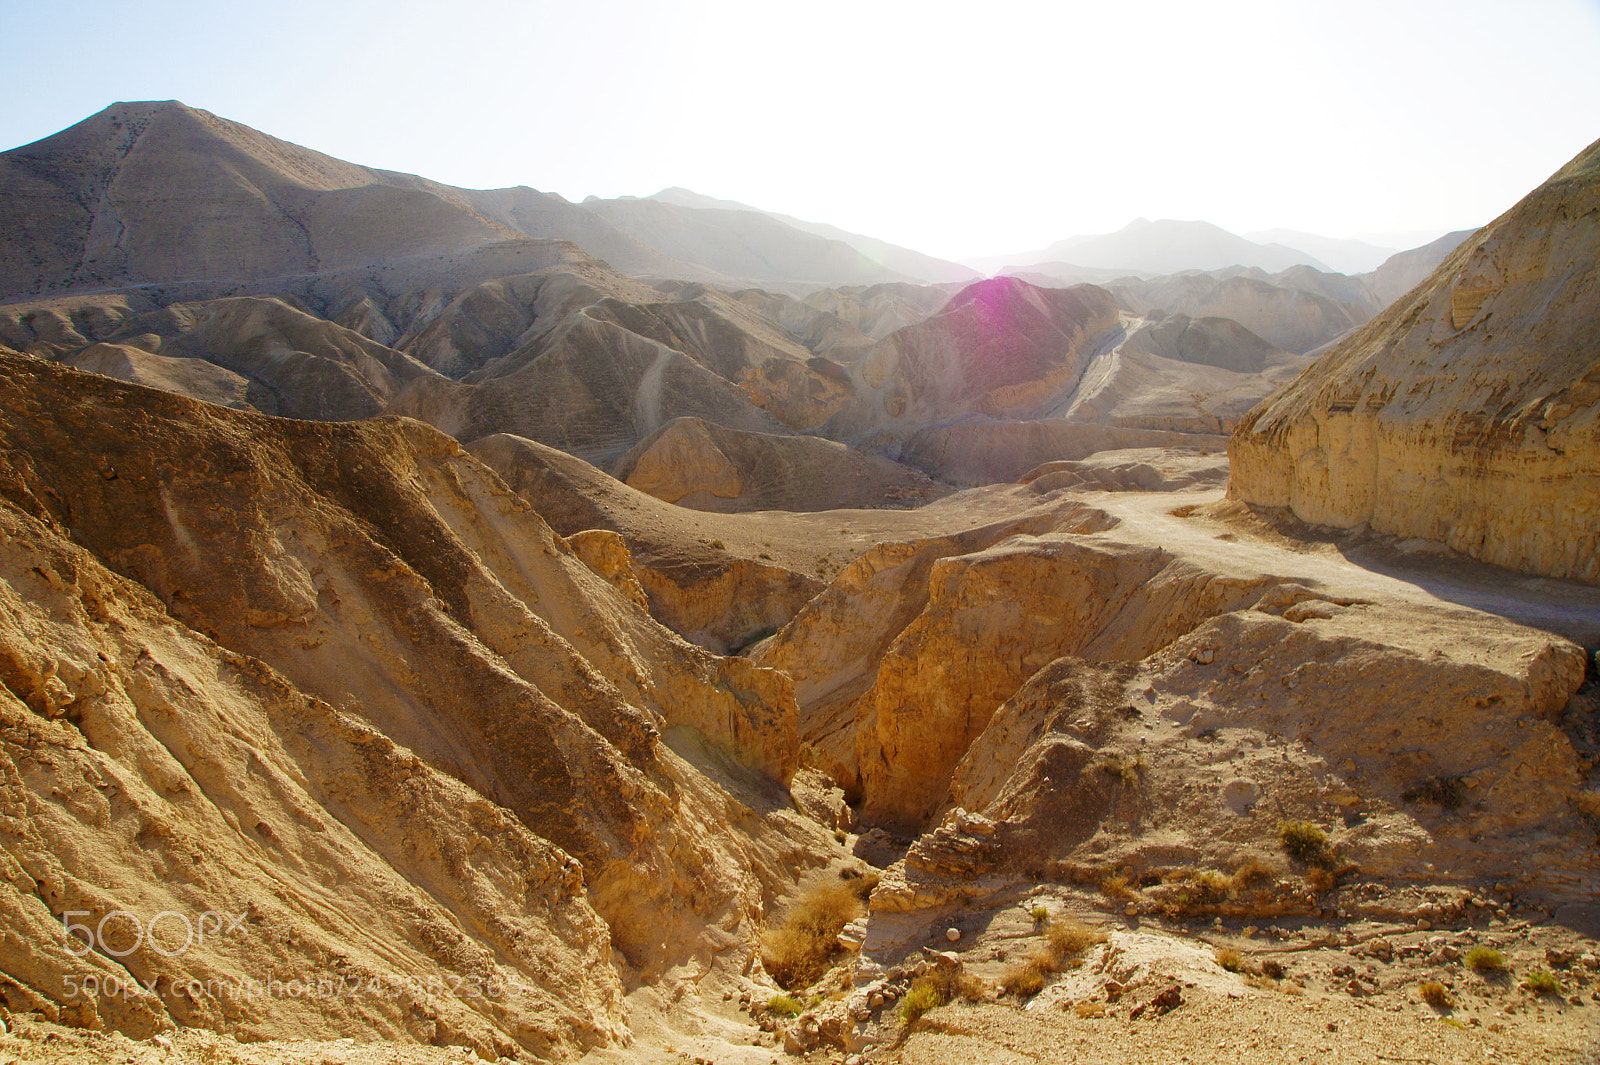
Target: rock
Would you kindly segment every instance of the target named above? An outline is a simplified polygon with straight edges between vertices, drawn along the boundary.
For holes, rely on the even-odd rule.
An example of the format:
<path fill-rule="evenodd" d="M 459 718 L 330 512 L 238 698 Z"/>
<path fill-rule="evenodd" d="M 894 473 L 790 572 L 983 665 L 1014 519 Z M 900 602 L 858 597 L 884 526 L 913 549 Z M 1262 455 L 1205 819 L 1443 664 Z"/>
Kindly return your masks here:
<path fill-rule="evenodd" d="M 1577 283 L 1574 264 L 1600 260 L 1600 234 L 1582 220 L 1600 204 L 1600 148 L 1594 144 L 1504 215 L 1463 242 L 1419 288 L 1335 346 L 1289 386 L 1247 415 L 1230 442 L 1230 497 L 1262 506 L 1286 508 L 1304 522 L 1437 541 L 1478 559 L 1521 571 L 1600 584 L 1600 489 L 1594 473 L 1600 452 L 1600 381 L 1591 356 L 1598 296 Z"/>
<path fill-rule="evenodd" d="M 837 442 L 816 437 L 784 435 L 729 428 L 696 418 L 684 417 L 669 422 L 616 462 L 615 474 L 628 485 L 670 503 L 705 511 L 724 512 L 773 510 L 814 511 L 881 505 L 887 498 L 909 504 L 925 503 L 949 493 L 920 471 Z"/>
<path fill-rule="evenodd" d="M 954 927 L 946 928 L 944 935 L 945 939 L 951 942 L 955 942 L 960 940 L 961 936 L 960 930 Z"/>

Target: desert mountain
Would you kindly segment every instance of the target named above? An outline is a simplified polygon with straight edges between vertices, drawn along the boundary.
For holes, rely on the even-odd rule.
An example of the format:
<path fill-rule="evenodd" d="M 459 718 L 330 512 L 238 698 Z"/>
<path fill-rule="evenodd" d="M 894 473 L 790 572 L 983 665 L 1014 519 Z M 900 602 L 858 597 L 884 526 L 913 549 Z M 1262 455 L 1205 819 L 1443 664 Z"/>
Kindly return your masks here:
<path fill-rule="evenodd" d="M 1351 275 L 1371 272 L 1401 249 L 1393 247 L 1384 247 L 1363 240 L 1331 238 L 1301 231 L 1285 229 L 1273 229 L 1243 234 L 1244 238 L 1258 244 L 1287 246 L 1314 256 L 1335 272 Z"/>
<path fill-rule="evenodd" d="M 1428 277 L 1441 262 L 1462 243 L 1474 235 L 1473 229 L 1449 233 L 1426 245 L 1398 253 L 1388 259 L 1365 278 L 1368 286 L 1384 306 L 1392 303 Z"/>
<path fill-rule="evenodd" d="M 1258 244 L 1203 221 L 1148 220 L 1140 218 L 1113 234 L 1072 236 L 1038 251 L 966 261 L 970 265 L 983 270 L 1008 272 L 1041 263 L 1064 263 L 1079 267 L 1152 275 L 1170 274 L 1188 270 L 1214 270 L 1232 266 L 1257 267 L 1274 273 L 1302 263 L 1326 271 L 1328 267 L 1304 251 L 1276 244 Z"/>
<path fill-rule="evenodd" d="M 8 227 L 0 247 L 0 289 L 12 294 L 208 279 L 236 281 L 321 272 L 531 236 L 575 239 L 622 270 L 690 277 L 695 272 L 617 232 L 597 217 L 556 197 L 522 188 L 479 194 L 414 177 L 348 164 L 176 102 L 116 104 L 63 132 L 0 155 L 0 212 L 24 222 Z"/>
<path fill-rule="evenodd" d="M 689 207 L 653 199 L 626 198 L 605 200 L 590 196 L 582 206 L 625 233 L 676 258 L 705 265 L 723 275 L 766 285 L 796 282 L 804 285 L 865 284 L 914 280 L 884 266 L 850 244 L 804 232 L 758 211 Z"/>
<path fill-rule="evenodd" d="M 1600 304 L 1591 266 L 1600 256 L 1600 237 L 1588 219 L 1600 206 L 1600 148 L 1592 146 L 1504 215 L 1460 244 L 1423 283 L 1358 332 L 1333 347 L 1302 375 L 1258 408 L 1238 427 L 1230 445 L 1233 497 L 1256 504 L 1286 508 L 1303 521 L 1338 527 L 1364 526 L 1392 534 L 1444 542 L 1461 552 L 1518 570 L 1600 582 L 1600 362 L 1595 353 L 1595 322 Z"/>
<path fill-rule="evenodd" d="M 750 211 L 763 214 L 804 232 L 832 241 L 839 241 L 849 245 L 888 269 L 919 281 L 933 283 L 967 283 L 981 277 L 977 272 L 960 264 L 939 259 L 868 236 L 849 232 L 824 223 L 807 222 L 789 215 L 767 211 L 734 201 L 711 198 L 682 188 L 672 187 L 656 193 L 647 198 L 683 207 Z"/>
<path fill-rule="evenodd" d="M 1257 271 L 1179 274 L 1143 281 L 1128 277 L 1108 286 L 1123 307 L 1140 315 L 1153 311 L 1199 317 L 1228 318 L 1276 346 L 1297 353 L 1309 352 L 1370 319 L 1376 301 L 1342 275 L 1328 275 L 1308 266 L 1300 266 L 1270 279 Z M 1337 296 L 1328 295 L 1341 281 L 1345 290 Z"/>

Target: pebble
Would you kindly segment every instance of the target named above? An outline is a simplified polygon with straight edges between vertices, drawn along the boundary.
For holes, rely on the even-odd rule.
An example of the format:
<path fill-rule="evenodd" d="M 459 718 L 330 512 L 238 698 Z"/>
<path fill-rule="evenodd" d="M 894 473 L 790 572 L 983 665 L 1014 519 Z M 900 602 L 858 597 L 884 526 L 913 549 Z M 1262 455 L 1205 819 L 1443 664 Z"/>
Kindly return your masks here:
<path fill-rule="evenodd" d="M 947 941 L 953 942 L 957 941 L 961 938 L 961 934 L 960 930 L 954 927 L 949 927 L 944 934 Z"/>

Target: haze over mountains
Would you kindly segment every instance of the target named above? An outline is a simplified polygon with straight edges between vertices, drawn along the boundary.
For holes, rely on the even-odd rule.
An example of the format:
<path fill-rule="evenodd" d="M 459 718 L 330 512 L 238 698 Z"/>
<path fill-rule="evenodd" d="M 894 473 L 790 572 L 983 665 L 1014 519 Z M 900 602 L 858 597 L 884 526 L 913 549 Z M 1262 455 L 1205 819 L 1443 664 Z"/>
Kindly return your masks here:
<path fill-rule="evenodd" d="M 176 102 L 120 104 L 0 159 L 0 935 L 0 1048 L 68 1060 L 327 1061 L 503 1059 L 768 1062 L 781 1053 L 934 1065 L 1126 1046 L 1130 1060 L 1168 1060 L 1233 1039 L 1247 1010 L 1267 1048 L 1348 1038 L 1349 1060 L 1575 1055 L 1599 1007 L 1600 898 L 1600 386 L 1596 144 L 1497 220 L 1346 275 L 1372 248 L 1257 243 L 1202 223 L 1149 222 L 1048 246 L 994 278 L 866 237 L 678 190 L 578 204 L 532 189 L 468 190 L 333 159 Z M 131 950 L 67 930 L 226 910 L 238 927 L 170 952 L 148 920 Z M 1474 945 L 1503 950 L 1516 974 L 1558 970 L 1562 999 L 1463 969 Z M 1421 979 L 1453 982 L 1459 1028 L 1414 999 Z M 354 991 L 289 997 L 238 991 L 294 976 Z M 925 1022 L 900 1009 L 914 989 L 953 1000 Z M 1078 966 L 1049 944 L 1081 937 Z"/>

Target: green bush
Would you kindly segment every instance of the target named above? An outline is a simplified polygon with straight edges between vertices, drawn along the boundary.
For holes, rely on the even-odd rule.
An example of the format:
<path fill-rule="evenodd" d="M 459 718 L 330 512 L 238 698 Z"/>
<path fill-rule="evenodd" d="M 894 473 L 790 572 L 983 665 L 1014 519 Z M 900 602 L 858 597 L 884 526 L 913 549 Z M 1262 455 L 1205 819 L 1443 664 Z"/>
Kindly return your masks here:
<path fill-rule="evenodd" d="M 1278 825 L 1280 842 L 1285 852 L 1292 858 L 1308 864 L 1315 864 L 1326 857 L 1328 839 L 1322 829 L 1309 821 L 1284 821 Z"/>
<path fill-rule="evenodd" d="M 931 1009 L 944 1005 L 947 1000 L 937 985 L 918 979 L 901 1002 L 900 1013 L 903 1022 L 909 1026 Z"/>

